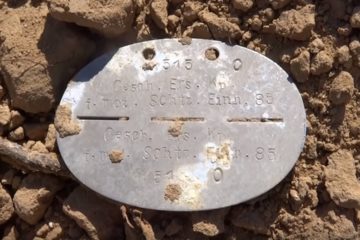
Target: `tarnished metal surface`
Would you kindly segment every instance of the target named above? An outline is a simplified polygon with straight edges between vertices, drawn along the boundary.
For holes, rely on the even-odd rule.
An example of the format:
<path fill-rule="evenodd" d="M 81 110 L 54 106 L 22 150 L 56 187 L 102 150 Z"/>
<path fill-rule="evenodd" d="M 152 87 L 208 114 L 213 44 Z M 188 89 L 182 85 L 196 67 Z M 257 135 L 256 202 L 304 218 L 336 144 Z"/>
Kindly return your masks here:
<path fill-rule="evenodd" d="M 190 45 L 183 45 L 176 40 L 157 40 L 123 47 L 116 52 L 97 59 L 82 70 L 68 86 L 61 102 L 63 106 L 68 105 L 72 111 L 72 120 L 81 127 L 80 133 L 64 137 L 58 136 L 58 143 L 62 156 L 72 173 L 88 187 L 113 200 L 145 208 L 168 210 L 201 210 L 218 208 L 235 204 L 251 199 L 271 189 L 285 177 L 294 165 L 302 149 L 305 137 L 305 113 L 301 96 L 285 71 L 266 57 L 245 48 L 207 40 L 193 40 Z"/>

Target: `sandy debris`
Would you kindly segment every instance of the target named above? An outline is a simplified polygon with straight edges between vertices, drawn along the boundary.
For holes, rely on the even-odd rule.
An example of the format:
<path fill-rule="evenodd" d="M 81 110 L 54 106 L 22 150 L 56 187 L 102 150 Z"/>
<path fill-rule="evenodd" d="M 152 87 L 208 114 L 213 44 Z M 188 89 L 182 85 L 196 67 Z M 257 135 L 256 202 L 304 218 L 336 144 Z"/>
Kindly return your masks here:
<path fill-rule="evenodd" d="M 179 198 L 182 193 L 182 189 L 180 185 L 176 184 L 168 184 L 165 189 L 164 198 L 165 200 L 169 200 L 169 201 L 173 202 L 177 200 L 179 200 Z"/>
<path fill-rule="evenodd" d="M 174 123 L 173 121 L 168 129 L 168 133 L 172 136 L 175 137 L 179 137 L 182 133 L 182 128 L 184 124 L 184 122 L 182 121 L 174 121 Z"/>
<path fill-rule="evenodd" d="M 81 130 L 79 123 L 74 120 L 73 119 L 70 105 L 59 105 L 57 109 L 55 118 L 54 123 L 56 129 L 61 137 L 64 137 L 79 134 Z"/>
<path fill-rule="evenodd" d="M 121 150 L 112 150 L 109 154 L 109 158 L 112 163 L 117 163 L 121 162 L 124 158 L 124 152 Z"/>

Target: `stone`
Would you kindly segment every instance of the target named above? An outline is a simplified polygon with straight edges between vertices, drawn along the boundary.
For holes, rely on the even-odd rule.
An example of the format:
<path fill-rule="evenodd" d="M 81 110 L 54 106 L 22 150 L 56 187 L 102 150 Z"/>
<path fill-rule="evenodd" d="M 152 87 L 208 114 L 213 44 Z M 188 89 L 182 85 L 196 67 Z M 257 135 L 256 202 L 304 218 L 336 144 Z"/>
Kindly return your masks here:
<path fill-rule="evenodd" d="M 357 119 L 349 123 L 349 125 L 350 133 L 355 136 L 360 135 L 360 118 Z"/>
<path fill-rule="evenodd" d="M 134 5 L 132 0 L 110 1 L 89 1 L 67 0 L 49 0 L 49 8 L 51 16 L 58 20 L 77 24 L 77 25 L 91 29 L 107 37 L 117 37 L 129 30 L 131 28 L 134 18 L 135 12 Z"/>
<path fill-rule="evenodd" d="M 54 125 L 61 138 L 71 135 L 76 135 L 80 133 L 81 129 L 81 128 L 77 120 L 72 119 L 72 112 L 71 107 L 67 104 L 63 104 L 65 105 L 59 105 L 56 111 L 54 122 Z"/>
<path fill-rule="evenodd" d="M 43 217 L 48 207 L 52 202 L 55 195 L 57 191 L 61 189 L 63 185 L 61 181 L 57 178 L 52 176 L 38 173 L 27 175 L 23 180 L 19 188 L 16 192 L 13 199 L 16 213 L 23 220 L 29 224 L 34 225 L 40 221 Z"/>

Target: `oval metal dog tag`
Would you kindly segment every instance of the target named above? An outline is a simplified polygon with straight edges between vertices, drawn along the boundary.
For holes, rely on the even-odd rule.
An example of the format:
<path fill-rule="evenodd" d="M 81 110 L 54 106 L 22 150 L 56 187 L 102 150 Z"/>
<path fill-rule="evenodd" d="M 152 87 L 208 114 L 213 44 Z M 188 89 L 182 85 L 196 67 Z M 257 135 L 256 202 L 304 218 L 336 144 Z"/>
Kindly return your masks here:
<path fill-rule="evenodd" d="M 183 45 L 177 40 L 166 39 L 140 43 L 120 48 L 116 52 L 100 57 L 81 70 L 69 84 L 57 112 L 58 145 L 66 165 L 78 180 L 93 190 L 113 200 L 144 208 L 183 211 L 213 209 L 232 205 L 249 200 L 271 189 L 287 175 L 297 161 L 305 140 L 305 112 L 301 96 L 287 74 L 277 64 L 260 54 L 239 46 L 230 46 L 217 41 L 193 39 L 189 45 Z"/>

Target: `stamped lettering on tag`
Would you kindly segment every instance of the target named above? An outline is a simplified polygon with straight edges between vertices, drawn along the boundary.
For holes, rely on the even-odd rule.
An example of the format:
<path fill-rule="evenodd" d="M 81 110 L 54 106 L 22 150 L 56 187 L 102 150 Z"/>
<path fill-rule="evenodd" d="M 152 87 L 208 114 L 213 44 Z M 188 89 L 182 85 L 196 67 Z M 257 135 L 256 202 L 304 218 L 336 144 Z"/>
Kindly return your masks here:
<path fill-rule="evenodd" d="M 287 175 L 297 160 L 305 141 L 306 119 L 302 99 L 295 85 L 284 70 L 271 60 L 255 52 L 239 46 L 230 46 L 217 41 L 193 39 L 190 45 L 183 45 L 176 40 L 164 39 L 130 45 L 96 59 L 80 71 L 69 84 L 60 104 L 61 108 L 70 115 L 58 135 L 58 143 L 61 154 L 67 166 L 78 180 L 93 190 L 113 200 L 145 208 L 182 211 L 213 209 L 232 205 L 249 200 L 271 189 Z"/>

